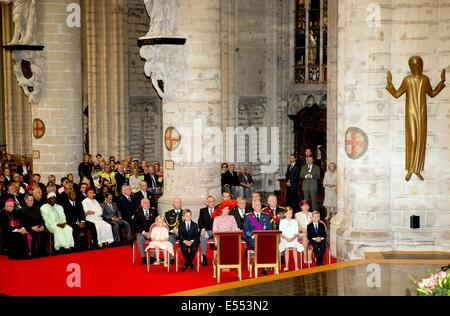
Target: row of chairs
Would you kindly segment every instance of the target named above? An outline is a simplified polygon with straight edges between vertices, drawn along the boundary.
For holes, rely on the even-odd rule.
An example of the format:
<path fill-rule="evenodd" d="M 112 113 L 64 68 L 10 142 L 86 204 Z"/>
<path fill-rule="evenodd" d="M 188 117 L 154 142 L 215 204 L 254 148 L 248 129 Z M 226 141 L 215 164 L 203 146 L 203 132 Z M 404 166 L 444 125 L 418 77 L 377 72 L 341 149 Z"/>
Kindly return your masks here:
<path fill-rule="evenodd" d="M 279 241 L 279 232 L 275 231 L 262 231 L 255 234 L 255 250 L 247 250 L 247 269 L 251 278 L 253 270 L 256 279 L 258 276 L 258 269 L 263 268 L 275 269 L 275 274 L 278 274 L 281 266 L 281 257 L 278 249 Z M 241 268 L 242 256 L 241 252 L 242 246 L 246 242 L 241 239 L 242 233 L 224 233 L 220 234 L 216 234 L 217 244 L 214 252 L 213 267 L 214 278 L 217 278 L 217 282 L 220 283 L 220 273 L 222 269 L 237 269 L 239 280 L 242 280 L 242 272 Z M 175 256 L 175 271 L 178 272 L 179 262 L 179 255 L 181 248 L 178 240 L 174 246 Z M 299 253 L 300 259 L 300 266 L 302 269 L 302 260 L 305 255 L 308 257 L 308 250 L 312 252 L 311 261 L 315 258 L 314 252 L 310 244 L 307 250 Z M 146 251 L 147 265 L 147 272 L 150 272 L 150 261 L 151 253 L 157 250 L 154 248 L 150 248 Z M 196 256 L 197 260 L 197 272 L 200 272 L 201 251 L 198 247 Z M 325 255 L 326 263 L 331 264 L 331 255 L 328 244 Z M 133 244 L 132 255 L 132 261 L 135 262 L 137 244 L 135 240 Z M 160 249 L 159 253 L 155 253 L 155 256 L 159 256 L 163 252 L 167 252 L 167 250 Z M 214 244 L 214 239 L 210 239 L 207 244 Z M 292 251 L 296 253 L 293 248 L 289 248 L 285 251 Z M 266 260 L 270 256 L 274 256 L 273 260 Z M 146 240 L 145 246 L 147 247 L 150 241 Z M 308 259 L 308 269 L 312 265 Z M 167 271 L 170 272 L 170 263 L 167 267 Z"/>

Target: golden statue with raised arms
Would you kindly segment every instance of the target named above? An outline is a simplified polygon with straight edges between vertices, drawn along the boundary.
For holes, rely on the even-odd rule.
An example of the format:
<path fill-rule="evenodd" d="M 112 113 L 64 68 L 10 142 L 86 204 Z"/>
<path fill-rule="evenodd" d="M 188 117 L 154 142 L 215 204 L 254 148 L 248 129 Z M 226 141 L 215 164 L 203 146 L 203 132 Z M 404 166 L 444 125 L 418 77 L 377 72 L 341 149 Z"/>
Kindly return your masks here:
<path fill-rule="evenodd" d="M 389 70 L 387 74 L 387 84 L 386 89 L 393 97 L 398 98 L 406 93 L 405 123 L 406 149 L 405 170 L 407 170 L 406 181 L 409 181 L 413 173 L 422 181 L 424 180 L 420 172 L 424 170 L 427 132 L 427 95 L 433 98 L 441 92 L 445 86 L 445 68 L 441 73 L 441 80 L 434 90 L 432 87 L 429 78 L 423 74 L 423 59 L 419 56 L 412 56 L 409 60 L 409 66 L 411 70 L 411 74 L 404 78 L 402 84 L 398 90 L 392 85 L 392 75 Z"/>

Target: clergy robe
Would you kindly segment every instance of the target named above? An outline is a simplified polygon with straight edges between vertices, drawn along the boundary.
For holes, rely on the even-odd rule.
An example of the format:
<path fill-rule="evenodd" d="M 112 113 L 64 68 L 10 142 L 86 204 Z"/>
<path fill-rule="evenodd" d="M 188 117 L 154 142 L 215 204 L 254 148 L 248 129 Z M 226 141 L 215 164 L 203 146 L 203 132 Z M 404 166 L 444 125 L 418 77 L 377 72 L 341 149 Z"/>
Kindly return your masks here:
<path fill-rule="evenodd" d="M 16 209 L 11 212 L 7 212 L 5 209 L 0 212 L 0 225 L 1 229 L 2 237 L 6 245 L 8 256 L 11 259 L 23 259 L 30 255 L 29 249 L 30 247 L 29 240 L 30 236 L 27 235 L 29 234 L 23 235 L 15 230 L 22 228 L 19 221 L 19 213 Z"/>
<path fill-rule="evenodd" d="M 67 223 L 63 207 L 57 204 L 53 205 L 53 206 L 48 203 L 41 206 L 41 213 L 48 231 L 54 234 L 54 246 L 57 251 L 61 248 L 69 249 L 74 247 L 73 231 L 71 227 L 67 225 L 63 228 L 57 226 L 57 224 Z"/>
<path fill-rule="evenodd" d="M 101 216 L 102 216 L 103 212 L 102 208 L 98 201 L 94 199 L 85 198 L 82 203 L 85 213 L 88 211 L 92 211 L 96 214 L 90 215 L 86 215 L 86 220 L 95 224 L 97 235 L 98 243 L 110 243 L 114 242 L 114 240 L 111 225 L 104 221 Z"/>

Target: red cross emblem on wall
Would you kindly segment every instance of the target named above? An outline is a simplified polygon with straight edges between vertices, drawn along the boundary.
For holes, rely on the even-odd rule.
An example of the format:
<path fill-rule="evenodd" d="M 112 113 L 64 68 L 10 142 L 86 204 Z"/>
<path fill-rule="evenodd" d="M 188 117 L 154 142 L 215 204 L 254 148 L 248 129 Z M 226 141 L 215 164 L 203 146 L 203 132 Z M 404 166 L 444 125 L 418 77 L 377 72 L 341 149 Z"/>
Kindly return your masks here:
<path fill-rule="evenodd" d="M 165 132 L 164 141 L 165 139 L 165 146 L 168 151 L 172 151 L 176 149 L 176 148 L 179 144 L 181 139 L 181 136 L 177 130 L 173 127 L 168 127 Z"/>
<path fill-rule="evenodd" d="M 37 139 L 39 139 L 43 137 L 45 133 L 45 125 L 43 121 L 41 119 L 37 118 L 33 120 L 33 136 Z"/>
<path fill-rule="evenodd" d="M 345 147 L 347 155 L 352 159 L 357 159 L 364 155 L 367 150 L 368 146 L 368 138 L 366 133 L 360 129 L 356 127 L 351 127 L 347 129 L 345 137 Z"/>

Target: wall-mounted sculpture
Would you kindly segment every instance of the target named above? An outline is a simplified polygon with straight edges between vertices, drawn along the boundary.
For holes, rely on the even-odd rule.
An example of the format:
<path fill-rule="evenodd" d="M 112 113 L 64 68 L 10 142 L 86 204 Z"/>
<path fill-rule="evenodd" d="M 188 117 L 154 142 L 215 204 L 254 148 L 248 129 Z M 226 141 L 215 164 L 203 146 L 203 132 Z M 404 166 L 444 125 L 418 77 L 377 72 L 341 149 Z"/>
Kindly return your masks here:
<path fill-rule="evenodd" d="M 149 31 L 145 36 L 138 39 L 138 45 L 141 47 L 140 52 L 141 57 L 146 60 L 144 68 L 145 75 L 151 78 L 153 86 L 161 98 L 168 97 L 173 90 L 169 86 L 175 86 L 178 79 L 186 67 L 186 60 L 183 47 L 177 45 L 184 45 L 186 41 L 186 37 L 176 35 L 175 22 L 177 9 L 176 4 L 176 0 L 144 0 L 145 6 L 150 19 Z"/>
<path fill-rule="evenodd" d="M 409 181 L 413 173 L 423 182 L 424 179 L 420 172 L 424 170 L 427 133 L 427 95 L 433 98 L 443 90 L 445 86 L 445 68 L 441 73 L 441 80 L 434 90 L 432 87 L 429 78 L 423 74 L 423 59 L 419 56 L 412 56 L 409 60 L 409 66 L 411 70 L 411 74 L 404 78 L 398 91 L 392 83 L 392 75 L 389 70 L 387 74 L 387 84 L 386 89 L 393 97 L 398 98 L 406 93 L 405 114 L 406 157 L 405 162 L 405 168 L 407 172 L 405 180 Z"/>
<path fill-rule="evenodd" d="M 12 3 L 12 19 L 14 26 L 14 32 L 10 43 L 3 48 L 12 52 L 12 58 L 15 62 L 14 69 L 14 73 L 19 83 L 28 99 L 31 104 L 38 104 L 43 78 L 43 74 L 42 67 L 44 58 L 41 52 L 44 47 L 37 42 L 36 13 L 36 0 L 0 0 L 3 6 Z"/>

